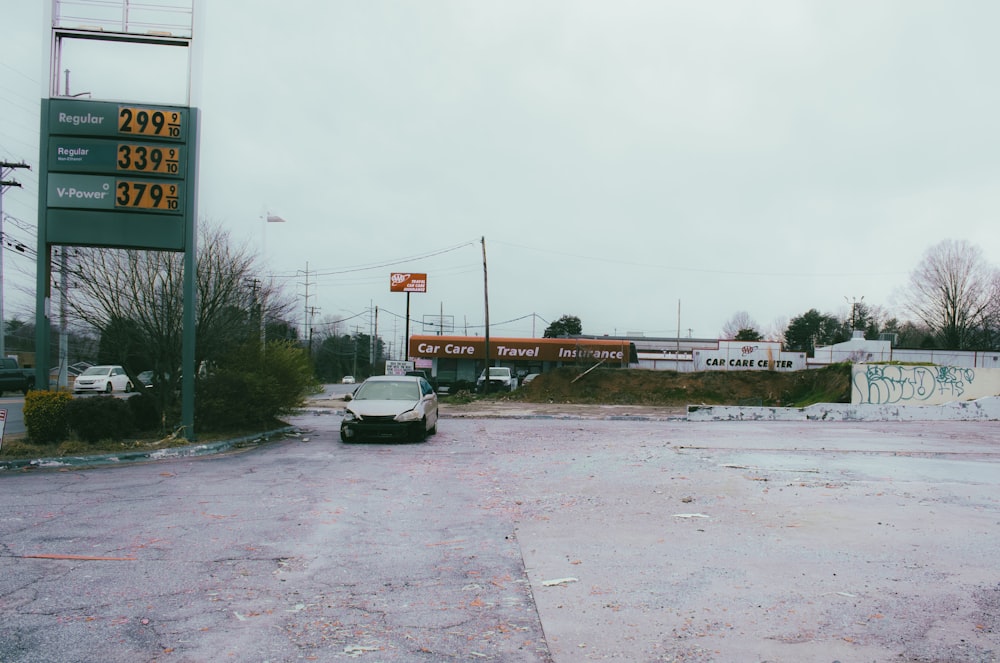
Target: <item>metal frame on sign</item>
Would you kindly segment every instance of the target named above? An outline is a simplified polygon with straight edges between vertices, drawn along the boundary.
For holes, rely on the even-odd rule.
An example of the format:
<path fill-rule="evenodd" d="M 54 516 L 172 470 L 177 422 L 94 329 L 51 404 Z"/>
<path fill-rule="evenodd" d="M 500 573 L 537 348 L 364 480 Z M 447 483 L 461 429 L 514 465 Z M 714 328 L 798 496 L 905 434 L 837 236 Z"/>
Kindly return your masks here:
<path fill-rule="evenodd" d="M 39 170 L 38 259 L 36 278 L 36 384 L 39 389 L 49 389 L 53 246 L 84 246 L 184 252 L 181 389 L 182 423 L 187 438 L 194 439 L 194 402 L 197 229 L 197 183 L 199 128 L 198 102 L 201 42 L 193 37 L 199 24 L 200 0 L 165 5 L 122 0 L 53 0 L 46 4 L 44 29 L 49 31 L 50 46 L 42 102 Z M 63 86 L 64 46 L 77 40 L 97 43 L 111 52 L 113 43 L 187 49 L 186 72 L 175 72 L 186 81 L 183 100 L 167 102 L 112 98 L 93 98 L 97 93 L 70 94 L 68 75 Z M 132 155 L 142 155 L 142 161 L 132 161 Z"/>

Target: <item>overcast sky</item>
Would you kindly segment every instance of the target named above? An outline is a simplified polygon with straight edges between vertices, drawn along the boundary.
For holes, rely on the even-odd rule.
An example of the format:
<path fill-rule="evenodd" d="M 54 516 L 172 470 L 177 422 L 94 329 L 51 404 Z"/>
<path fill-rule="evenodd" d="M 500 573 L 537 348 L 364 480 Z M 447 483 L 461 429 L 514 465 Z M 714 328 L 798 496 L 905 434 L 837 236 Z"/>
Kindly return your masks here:
<path fill-rule="evenodd" d="M 579 316 L 586 334 L 676 335 L 716 338 L 732 315 L 744 310 L 768 333 L 809 309 L 844 316 L 856 298 L 905 318 L 897 294 L 927 249 L 945 239 L 970 240 L 993 265 L 1000 261 L 996 224 L 1000 216 L 1000 89 L 995 80 L 1000 54 L 1000 4 L 993 2 L 852 1 L 678 2 L 663 0 L 467 1 L 211 0 L 194 35 L 201 43 L 199 218 L 230 230 L 234 239 L 264 252 L 269 268 L 296 298 L 299 322 L 307 305 L 317 309 L 317 323 L 379 306 L 379 332 L 401 336 L 407 296 L 388 292 L 390 271 L 427 272 L 429 292 L 411 296 L 412 334 L 425 316 L 453 316 L 457 333 L 484 333 L 483 242 L 485 237 L 492 336 L 531 336 L 564 314 Z M 0 159 L 38 164 L 39 111 L 47 36 L 40 1 L 0 0 Z M 126 72 L 135 59 L 80 52 L 71 64 L 71 91 L 148 101 L 150 76 Z M 24 189 L 8 189 L 4 201 L 5 231 L 34 247 L 38 172 L 17 172 Z M 7 251 L 5 257 L 8 290 L 16 280 L 33 286 L 34 261 Z M 261 216 L 268 211 L 287 220 L 264 228 Z M 175 58 L 161 61 L 165 85 Z"/>

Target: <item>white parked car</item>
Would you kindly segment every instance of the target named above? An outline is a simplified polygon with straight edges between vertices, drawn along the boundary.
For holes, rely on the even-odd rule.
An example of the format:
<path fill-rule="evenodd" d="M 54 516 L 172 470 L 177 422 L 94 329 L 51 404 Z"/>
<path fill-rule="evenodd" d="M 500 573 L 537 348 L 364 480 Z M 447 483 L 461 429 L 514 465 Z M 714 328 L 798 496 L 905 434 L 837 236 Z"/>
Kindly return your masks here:
<path fill-rule="evenodd" d="M 88 368 L 77 377 L 74 382 L 74 393 L 112 393 L 116 391 L 129 392 L 133 391 L 133 385 L 124 368 L 118 365 L 99 365 Z"/>
<path fill-rule="evenodd" d="M 427 436 L 436 433 L 439 407 L 437 395 L 429 382 L 422 377 L 384 375 L 368 377 L 353 393 L 343 396 L 347 403 L 340 431 L 341 441 L 349 442 L 364 438 L 383 438 L 422 441 Z"/>
<path fill-rule="evenodd" d="M 489 381 L 489 387 L 490 391 L 514 391 L 518 386 L 518 379 L 511 369 L 507 367 L 488 367 Z M 483 370 L 477 381 L 477 391 L 482 392 L 486 390 L 487 370 Z"/>

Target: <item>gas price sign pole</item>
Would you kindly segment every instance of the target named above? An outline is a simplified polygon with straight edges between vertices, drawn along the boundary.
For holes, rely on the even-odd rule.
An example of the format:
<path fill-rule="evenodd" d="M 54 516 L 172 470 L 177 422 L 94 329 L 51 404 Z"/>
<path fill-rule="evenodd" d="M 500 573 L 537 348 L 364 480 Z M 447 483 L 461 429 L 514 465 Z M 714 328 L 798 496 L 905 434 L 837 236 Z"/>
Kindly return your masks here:
<path fill-rule="evenodd" d="M 195 65 L 193 51 L 195 0 L 190 0 L 190 7 L 169 15 L 184 17 L 163 29 L 150 32 L 148 25 L 131 25 L 127 14 L 110 29 L 61 26 L 60 0 L 52 0 L 44 22 L 51 33 L 49 88 L 41 101 L 36 328 L 36 383 L 41 390 L 49 387 L 52 250 L 53 245 L 184 252 L 182 358 L 182 422 L 186 435 L 193 439 L 196 234 L 196 196 L 199 110 L 194 106 L 81 99 L 69 96 L 66 89 L 60 90 L 59 79 L 64 43 L 76 40 L 123 43 L 129 46 L 187 48 L 187 102 L 198 87 L 191 84 Z M 103 13 L 90 18 L 99 23 Z"/>

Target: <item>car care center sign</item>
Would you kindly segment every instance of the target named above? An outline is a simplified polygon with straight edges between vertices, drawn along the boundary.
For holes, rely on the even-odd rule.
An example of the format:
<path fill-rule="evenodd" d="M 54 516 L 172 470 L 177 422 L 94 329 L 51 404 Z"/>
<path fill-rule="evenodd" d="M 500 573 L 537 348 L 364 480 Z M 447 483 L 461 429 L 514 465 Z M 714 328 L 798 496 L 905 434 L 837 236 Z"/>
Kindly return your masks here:
<path fill-rule="evenodd" d="M 396 272 L 391 274 L 390 283 L 390 292 L 408 292 L 426 293 L 426 288 L 427 277 L 426 273 L 400 273 Z"/>
<path fill-rule="evenodd" d="M 718 350 L 692 350 L 693 371 L 794 371 L 806 369 L 806 354 L 801 352 L 790 352 L 782 351 L 780 343 L 767 341 L 750 342 L 744 341 L 720 341 Z"/>

